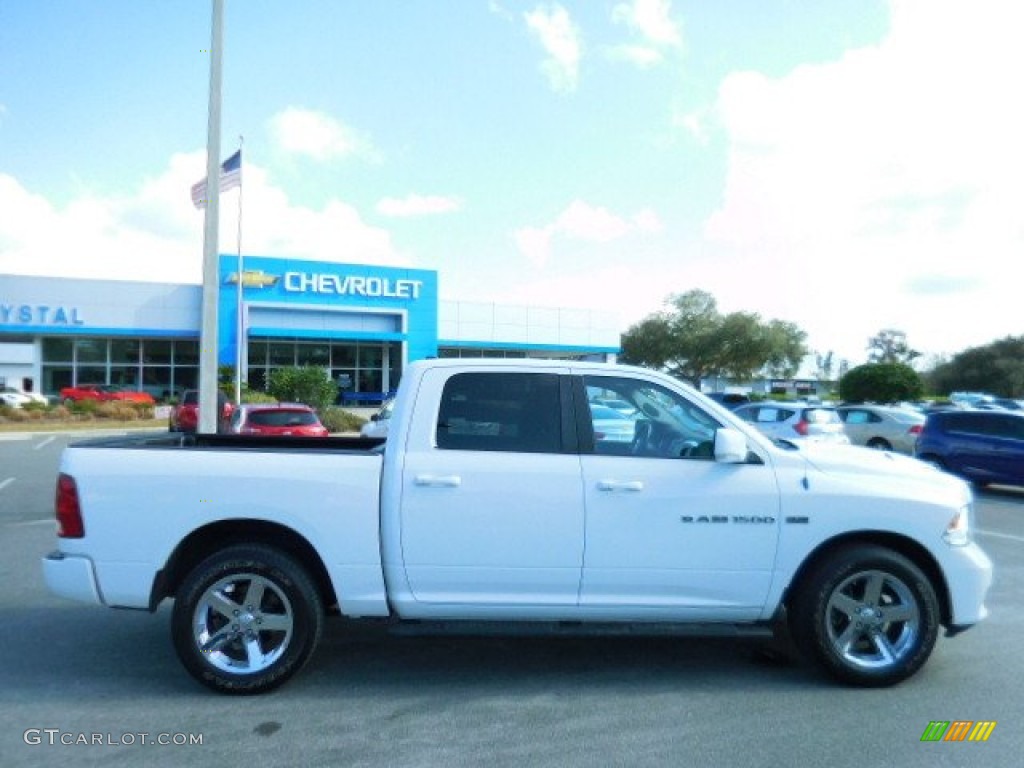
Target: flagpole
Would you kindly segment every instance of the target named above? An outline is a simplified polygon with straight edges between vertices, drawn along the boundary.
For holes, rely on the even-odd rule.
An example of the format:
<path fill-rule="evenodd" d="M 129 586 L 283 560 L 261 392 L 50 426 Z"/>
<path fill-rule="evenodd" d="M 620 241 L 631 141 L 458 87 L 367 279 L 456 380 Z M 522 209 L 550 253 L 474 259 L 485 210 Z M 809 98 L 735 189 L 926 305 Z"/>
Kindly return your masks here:
<path fill-rule="evenodd" d="M 220 133 L 221 109 L 223 0 L 212 0 L 211 55 L 207 154 L 207 188 L 204 227 L 203 285 L 202 319 L 200 336 L 199 415 L 198 433 L 203 434 L 216 434 L 218 419 L 217 394 L 218 332 L 218 304 L 219 295 L 218 244 L 220 181 Z"/>
<path fill-rule="evenodd" d="M 243 293 L 244 269 L 242 251 L 242 206 L 243 184 L 240 170 L 238 199 L 237 244 L 237 278 L 236 305 L 237 321 L 235 391 L 235 403 L 240 405 L 243 374 L 243 367 L 247 361 L 246 349 L 247 345 L 246 333 L 243 309 Z M 239 135 L 239 153 L 241 153 L 244 142 L 244 137 Z"/>

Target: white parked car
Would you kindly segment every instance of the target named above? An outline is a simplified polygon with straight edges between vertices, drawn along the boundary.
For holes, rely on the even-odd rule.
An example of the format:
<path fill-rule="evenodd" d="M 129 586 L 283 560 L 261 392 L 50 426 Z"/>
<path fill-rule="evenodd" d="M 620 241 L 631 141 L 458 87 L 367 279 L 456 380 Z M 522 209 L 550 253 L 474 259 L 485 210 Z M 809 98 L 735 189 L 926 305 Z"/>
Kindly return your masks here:
<path fill-rule="evenodd" d="M 742 406 L 734 410 L 735 415 L 752 424 L 769 437 L 787 440 L 802 440 L 843 444 L 849 444 L 850 440 L 845 431 L 843 423 L 835 408 L 803 403 L 766 402 Z"/>
<path fill-rule="evenodd" d="M 7 406 L 15 408 L 19 408 L 23 405 L 29 403 L 37 402 L 45 405 L 48 402 L 45 396 L 35 393 L 30 393 L 13 386 L 8 385 L 0 389 L 0 403 Z"/>
<path fill-rule="evenodd" d="M 360 431 L 360 436 L 371 438 L 386 438 L 388 434 L 388 430 L 394 406 L 394 400 L 390 400 L 383 405 L 380 411 L 371 415 L 370 419 L 367 423 L 363 425 Z"/>

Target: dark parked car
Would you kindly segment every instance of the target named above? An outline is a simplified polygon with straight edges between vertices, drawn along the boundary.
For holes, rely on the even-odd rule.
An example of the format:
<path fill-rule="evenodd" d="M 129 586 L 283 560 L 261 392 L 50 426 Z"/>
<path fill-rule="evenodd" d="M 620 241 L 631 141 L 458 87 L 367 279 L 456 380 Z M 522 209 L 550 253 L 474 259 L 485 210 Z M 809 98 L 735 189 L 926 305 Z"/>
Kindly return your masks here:
<path fill-rule="evenodd" d="M 1024 414 L 1006 411 L 957 410 L 930 413 L 915 446 L 915 456 L 983 486 L 993 483 L 1024 485 Z"/>
<path fill-rule="evenodd" d="M 713 392 L 711 393 L 706 393 L 706 396 L 727 408 L 733 410 L 743 405 L 750 403 L 751 399 L 748 395 L 740 393 L 720 392 Z"/>

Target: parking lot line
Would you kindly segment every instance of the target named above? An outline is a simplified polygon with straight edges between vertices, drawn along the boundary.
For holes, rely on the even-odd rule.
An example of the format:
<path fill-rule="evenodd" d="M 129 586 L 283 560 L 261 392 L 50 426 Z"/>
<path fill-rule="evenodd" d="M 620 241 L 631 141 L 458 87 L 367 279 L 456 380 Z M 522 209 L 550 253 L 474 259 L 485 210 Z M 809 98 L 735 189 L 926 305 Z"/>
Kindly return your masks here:
<path fill-rule="evenodd" d="M 56 435 L 50 435 L 50 436 L 34 446 L 33 445 L 33 450 L 39 450 L 52 442 L 56 439 Z"/>
<path fill-rule="evenodd" d="M 0 491 L 1 491 L 14 482 L 15 478 L 11 477 L 4 480 L 0 482 Z"/>
<path fill-rule="evenodd" d="M 982 535 L 1012 540 L 1020 542 L 1024 542 L 1024 536 L 1016 535 L 981 529 L 977 529 L 977 533 Z"/>

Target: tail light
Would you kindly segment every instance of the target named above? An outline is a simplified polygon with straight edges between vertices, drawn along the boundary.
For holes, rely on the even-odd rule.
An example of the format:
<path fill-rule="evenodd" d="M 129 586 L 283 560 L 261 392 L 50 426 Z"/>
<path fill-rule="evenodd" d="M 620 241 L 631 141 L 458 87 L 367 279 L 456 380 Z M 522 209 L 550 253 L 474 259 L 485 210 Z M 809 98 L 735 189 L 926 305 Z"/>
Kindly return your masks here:
<path fill-rule="evenodd" d="M 55 512 L 57 524 L 57 536 L 63 538 L 84 538 L 84 525 L 82 517 L 76 483 L 70 475 L 60 473 L 57 480 L 55 502 Z"/>
<path fill-rule="evenodd" d="M 922 429 L 922 425 L 916 424 L 909 428 L 908 433 L 916 437 L 921 435 Z"/>
<path fill-rule="evenodd" d="M 809 422 L 803 419 L 801 419 L 795 424 L 794 428 L 797 433 L 802 436 L 807 436 L 809 431 Z"/>

